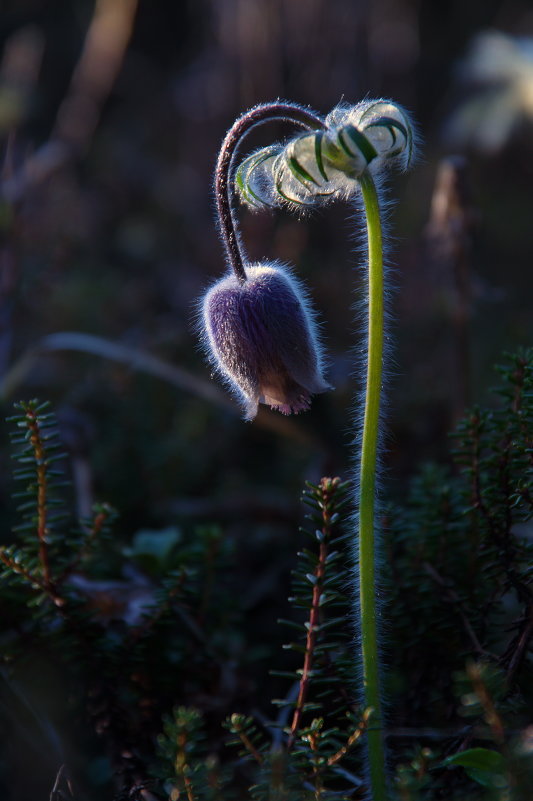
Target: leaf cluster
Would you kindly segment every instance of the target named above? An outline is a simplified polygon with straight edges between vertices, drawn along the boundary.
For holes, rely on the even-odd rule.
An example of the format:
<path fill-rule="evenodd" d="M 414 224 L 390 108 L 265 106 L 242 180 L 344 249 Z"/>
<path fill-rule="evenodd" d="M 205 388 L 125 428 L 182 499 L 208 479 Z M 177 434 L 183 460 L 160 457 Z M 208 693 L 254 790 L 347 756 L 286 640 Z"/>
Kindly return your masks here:
<path fill-rule="evenodd" d="M 288 683 L 285 698 L 273 700 L 278 713 L 274 721 L 239 713 L 229 715 L 224 725 L 232 736 L 228 744 L 237 748 L 238 761 L 233 767 L 232 783 L 218 796 L 212 796 L 212 783 L 206 782 L 207 762 L 197 755 L 199 761 L 188 763 L 188 799 L 230 798 L 231 789 L 242 785 L 243 795 L 257 801 L 264 799 L 350 799 L 358 797 L 363 783 L 354 770 L 352 754 L 362 740 L 371 712 L 360 708 L 353 696 L 354 687 L 352 642 L 353 638 L 349 615 L 347 545 L 340 524 L 348 506 L 348 485 L 337 478 L 323 478 L 318 485 L 308 484 L 303 496 L 308 512 L 308 524 L 303 530 L 307 544 L 298 552 L 298 562 L 293 574 L 291 601 L 295 617 L 279 621 L 295 635 L 283 648 L 294 656 L 294 668 L 289 671 L 271 671 Z M 171 757 L 175 774 L 174 781 L 183 787 L 181 745 L 183 715 L 194 716 L 194 710 L 178 710 L 172 723 L 167 722 L 160 744 L 163 753 Z"/>
<path fill-rule="evenodd" d="M 414 480 L 406 506 L 389 511 L 387 518 L 387 557 L 392 572 L 388 606 L 391 710 L 392 731 L 408 718 L 411 726 L 423 728 L 438 721 L 437 749 L 448 759 L 441 766 L 463 765 L 462 759 L 452 753 L 486 747 L 487 739 L 497 748 L 486 757 L 487 766 L 504 765 L 493 784 L 482 781 L 484 776 L 473 768 L 467 774 L 481 786 L 489 787 L 487 798 L 527 799 L 532 792 L 531 767 L 524 772 L 524 749 L 516 732 L 526 724 L 533 699 L 531 692 L 533 639 L 532 588 L 533 540 L 531 534 L 533 474 L 533 351 L 527 349 L 507 358 L 507 363 L 498 369 L 502 381 L 496 391 L 499 405 L 491 409 L 475 408 L 468 412 L 452 435 L 453 469 L 428 464 Z M 479 699 L 479 693 L 501 718 L 499 738 L 494 739 L 494 730 L 486 725 L 487 711 Z M 450 794 L 449 771 L 437 771 L 433 776 L 431 798 L 440 798 L 438 788 L 442 783 Z M 472 684 L 475 671 L 481 671 L 482 678 Z M 516 748 L 522 755 L 517 763 Z M 401 748 L 402 734 L 396 739 Z M 462 675 L 462 682 L 451 679 Z"/>
<path fill-rule="evenodd" d="M 362 757 L 371 711 L 359 705 L 351 596 L 353 576 L 346 534 L 350 503 L 347 483 L 331 477 L 307 486 L 303 496 L 307 514 L 290 590 L 291 613 L 279 622 L 291 635 L 280 654 L 265 642 L 269 664 L 282 663 L 283 669 L 270 671 L 279 696 L 270 707 L 266 698 L 254 696 L 246 653 L 250 635 L 243 623 L 235 551 L 217 526 L 197 527 L 189 534 L 173 524 L 157 531 L 139 530 L 124 549 L 109 535 L 116 516 L 107 504 L 97 506 L 90 521 L 77 521 L 69 510 L 68 489 L 58 468 L 63 466 L 55 421 L 45 406 L 33 401 L 18 405 L 14 423 L 21 523 L 15 544 L 0 549 L 6 617 L 0 642 L 6 687 L 13 687 L 25 664 L 53 662 L 69 687 L 70 709 L 87 730 L 84 748 L 105 755 L 105 770 L 82 781 L 92 794 L 111 784 L 114 799 L 133 798 L 202 801 L 283 801 L 361 799 L 366 793 Z M 401 801 L 530 801 L 533 783 L 529 720 L 533 629 L 531 573 L 532 555 L 532 352 L 513 355 L 502 369 L 497 408 L 470 410 L 453 435 L 452 467 L 426 466 L 414 479 L 406 502 L 383 514 L 384 565 L 389 575 L 384 684 L 390 705 L 386 723 L 391 762 L 391 794 Z M 71 796 L 76 798 L 80 777 L 74 777 Z"/>
<path fill-rule="evenodd" d="M 225 637 L 225 630 L 234 623 L 235 605 L 226 587 L 214 584 L 213 576 L 226 565 L 231 553 L 216 526 L 198 528 L 189 541 L 172 527 L 153 536 L 139 531 L 131 548 L 120 550 L 111 535 L 117 516 L 109 504 L 95 504 L 90 520 L 77 520 L 69 508 L 69 482 L 65 480 L 57 422 L 47 405 L 35 400 L 16 404 L 17 414 L 9 420 L 15 427 L 14 438 L 18 510 L 22 522 L 15 528 L 16 543 L 0 548 L 0 572 L 5 610 L 0 650 L 4 673 L 2 693 L 6 708 L 18 693 L 35 721 L 44 715 L 37 702 L 19 688 L 19 677 L 30 673 L 38 684 L 48 674 L 63 685 L 62 712 L 82 721 L 79 747 L 95 748 L 94 737 L 104 740 L 104 765 L 89 778 L 89 785 L 112 779 L 117 799 L 137 786 L 153 783 L 146 766 L 165 710 L 171 709 L 178 685 L 182 695 L 192 698 L 220 693 L 231 636 Z M 22 727 L 15 737 L 23 741 L 29 735 Z M 46 728 L 56 727 L 49 719 Z"/>

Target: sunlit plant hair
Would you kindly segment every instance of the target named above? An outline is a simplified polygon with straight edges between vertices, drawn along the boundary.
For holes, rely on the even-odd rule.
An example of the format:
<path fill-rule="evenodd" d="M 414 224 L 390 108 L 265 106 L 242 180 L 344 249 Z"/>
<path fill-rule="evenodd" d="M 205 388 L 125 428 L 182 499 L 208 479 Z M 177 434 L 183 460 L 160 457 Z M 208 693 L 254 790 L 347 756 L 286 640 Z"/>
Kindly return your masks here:
<path fill-rule="evenodd" d="M 355 470 L 356 506 L 354 541 L 356 546 L 355 595 L 359 631 L 364 705 L 372 712 L 367 735 L 368 797 L 375 801 L 387 801 L 388 797 L 379 670 L 376 590 L 377 478 L 381 433 L 384 344 L 385 288 L 382 227 L 383 203 L 378 193 L 383 172 L 392 165 L 405 171 L 414 159 L 413 128 L 405 109 L 387 100 L 380 99 L 339 105 L 325 118 L 295 104 L 278 102 L 258 106 L 240 117 L 228 132 L 221 147 L 216 171 L 215 188 L 219 228 L 228 261 L 229 273 L 210 288 L 203 302 L 204 340 L 209 358 L 243 401 L 248 419 L 254 417 L 258 402 L 265 402 L 287 414 L 308 408 L 311 395 L 328 389 L 322 375 L 322 356 L 313 315 L 301 288 L 285 269 L 273 264 L 249 265 L 238 233 L 232 201 L 232 181 L 242 200 L 253 209 L 280 206 L 299 210 L 340 199 L 362 198 L 365 213 L 368 256 L 367 273 L 367 323 L 361 424 L 355 438 Z M 304 129 L 287 141 L 272 144 L 249 155 L 234 170 L 235 152 L 248 132 L 259 123 L 284 119 Z"/>
<path fill-rule="evenodd" d="M 203 302 L 206 337 L 213 364 L 244 405 L 246 420 L 254 419 L 260 401 L 286 414 L 295 413 L 308 409 L 311 395 L 327 390 L 328 386 L 322 377 L 322 359 L 314 315 L 302 286 L 282 265 L 275 263 L 245 266 L 246 281 L 240 282 L 232 272 L 216 284 L 207 293 Z"/>
<path fill-rule="evenodd" d="M 412 128 L 405 111 L 396 105 L 384 100 L 359 102 L 356 106 L 338 105 L 325 119 L 323 128 L 302 133 L 285 142 L 262 148 L 246 158 L 236 170 L 236 185 L 241 199 L 252 209 L 285 205 L 295 210 L 339 199 L 348 199 L 359 193 L 361 177 L 369 174 L 376 178 L 389 166 L 407 170 L 412 161 L 414 149 Z"/>

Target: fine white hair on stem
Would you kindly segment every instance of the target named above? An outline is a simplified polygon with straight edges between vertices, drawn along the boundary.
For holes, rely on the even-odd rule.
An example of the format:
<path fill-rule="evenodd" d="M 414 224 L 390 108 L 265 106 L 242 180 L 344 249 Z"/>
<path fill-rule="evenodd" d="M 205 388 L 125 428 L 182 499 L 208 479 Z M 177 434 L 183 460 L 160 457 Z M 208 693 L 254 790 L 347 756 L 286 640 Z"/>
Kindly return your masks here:
<path fill-rule="evenodd" d="M 358 278 L 356 290 L 358 296 L 352 305 L 358 345 L 353 345 L 353 375 L 357 389 L 351 413 L 352 459 L 351 480 L 353 491 L 353 507 L 351 515 L 351 531 L 356 534 L 351 539 L 350 545 L 352 553 L 352 580 L 347 590 L 353 602 L 352 617 L 355 650 L 358 656 L 355 666 L 355 679 L 360 691 L 360 702 L 364 704 L 360 591 L 359 560 L 358 556 L 359 538 L 359 513 L 357 500 L 360 492 L 360 475 L 368 360 L 368 307 L 369 303 L 368 242 L 367 222 L 362 198 L 359 192 L 355 197 L 350 218 L 354 226 L 352 237 L 354 253 L 357 259 L 356 274 Z M 384 668 L 384 654 L 383 641 L 386 634 L 383 630 L 384 617 L 381 612 L 385 587 L 383 576 L 382 533 L 380 524 L 383 468 L 383 457 L 387 436 L 386 425 L 388 398 L 384 391 L 390 377 L 391 345 L 389 333 L 392 320 L 390 305 L 393 289 L 391 279 L 394 268 L 390 265 L 389 248 L 389 215 L 394 204 L 386 195 L 385 179 L 379 175 L 374 180 L 378 194 L 383 242 L 384 300 L 384 332 L 383 377 L 380 400 L 377 457 L 375 476 L 376 485 L 374 530 L 375 544 L 374 556 L 376 581 L 375 590 L 377 615 L 378 619 L 379 681 L 381 687 Z M 383 696 L 380 692 L 382 720 L 386 715 L 386 704 L 383 710 Z"/>

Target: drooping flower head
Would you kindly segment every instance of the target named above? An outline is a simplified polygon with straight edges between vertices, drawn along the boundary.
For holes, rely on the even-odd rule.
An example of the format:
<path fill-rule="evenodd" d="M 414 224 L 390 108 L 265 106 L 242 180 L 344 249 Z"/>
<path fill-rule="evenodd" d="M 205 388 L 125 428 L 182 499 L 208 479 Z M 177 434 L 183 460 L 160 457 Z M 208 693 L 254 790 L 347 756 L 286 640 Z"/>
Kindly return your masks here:
<path fill-rule="evenodd" d="M 203 303 L 203 321 L 206 334 L 205 343 L 209 358 L 245 407 L 245 419 L 250 420 L 256 416 L 259 403 L 265 403 L 285 414 L 296 413 L 309 408 L 311 395 L 326 391 L 329 387 L 322 377 L 322 359 L 314 313 L 300 284 L 285 267 L 277 264 L 259 264 L 245 266 L 246 281 L 241 283 L 233 273 L 217 281 L 206 294 Z"/>

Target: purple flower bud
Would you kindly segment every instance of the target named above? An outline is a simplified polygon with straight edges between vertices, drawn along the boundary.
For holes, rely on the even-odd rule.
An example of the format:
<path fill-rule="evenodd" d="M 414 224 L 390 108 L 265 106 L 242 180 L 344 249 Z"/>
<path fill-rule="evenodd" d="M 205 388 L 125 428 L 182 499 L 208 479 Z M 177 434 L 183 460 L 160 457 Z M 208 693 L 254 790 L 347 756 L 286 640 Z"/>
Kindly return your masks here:
<path fill-rule="evenodd" d="M 232 273 L 218 281 L 207 293 L 203 302 L 203 319 L 206 333 L 205 344 L 210 359 L 245 406 L 245 419 L 252 420 L 257 413 L 258 403 L 265 403 L 285 414 L 296 413 L 309 409 L 311 394 L 323 392 L 330 388 L 322 378 L 321 350 L 318 341 L 314 314 L 304 291 L 297 281 L 283 266 L 266 264 L 245 267 L 247 281 L 241 284 Z"/>

